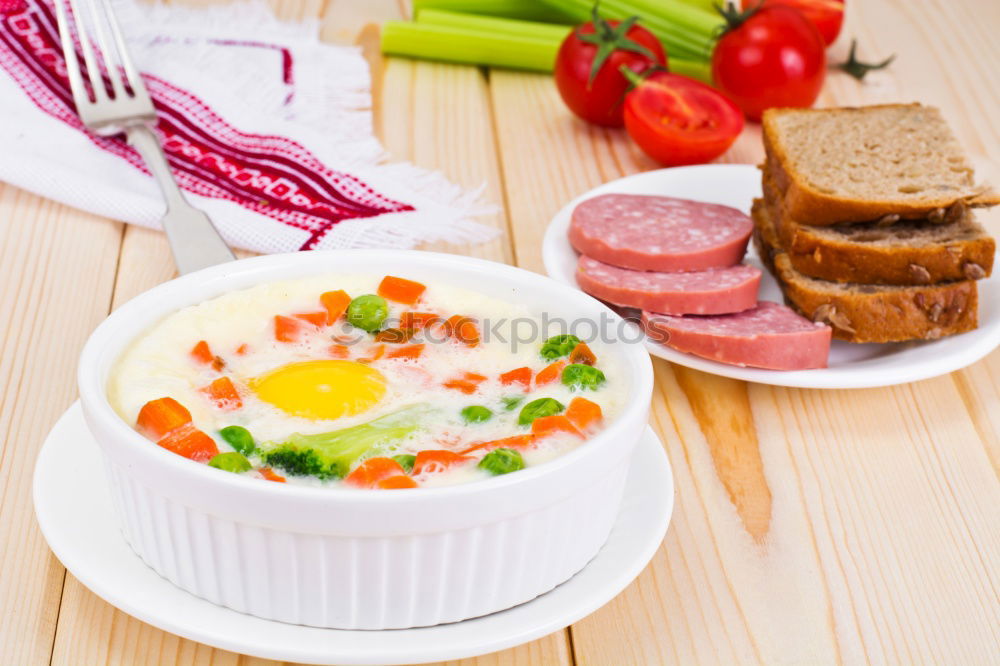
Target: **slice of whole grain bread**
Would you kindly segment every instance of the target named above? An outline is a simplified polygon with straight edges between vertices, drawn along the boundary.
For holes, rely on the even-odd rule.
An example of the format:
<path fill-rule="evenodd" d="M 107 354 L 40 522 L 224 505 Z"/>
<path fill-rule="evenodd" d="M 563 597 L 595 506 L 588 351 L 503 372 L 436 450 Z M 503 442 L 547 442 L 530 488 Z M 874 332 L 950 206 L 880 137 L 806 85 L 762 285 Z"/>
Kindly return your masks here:
<path fill-rule="evenodd" d="M 917 339 L 934 339 L 975 329 L 977 325 L 978 296 L 976 281 L 968 280 L 921 286 L 893 286 L 834 282 L 811 278 L 802 274 L 793 267 L 788 255 L 782 248 L 767 207 L 762 198 L 754 201 L 752 213 L 755 225 L 753 237 L 754 244 L 764 263 L 780 284 L 787 302 L 808 318 L 830 324 L 835 338 L 857 343 L 896 342 Z"/>
<path fill-rule="evenodd" d="M 946 219 L 936 223 L 929 220 L 904 220 L 886 224 L 876 222 L 842 226 L 820 227 L 810 226 L 789 218 L 781 205 L 777 191 L 769 177 L 765 176 L 763 185 L 765 200 L 781 246 L 786 250 L 791 265 L 805 276 L 838 282 L 897 285 L 921 285 L 949 281 L 984 278 L 991 274 L 995 252 L 995 240 L 975 221 L 972 211 L 963 205 L 951 207 L 954 219 Z"/>
<path fill-rule="evenodd" d="M 913 104 L 894 104 L 855 108 L 815 109 L 770 109 L 763 114 L 762 124 L 768 171 L 783 196 L 785 210 L 798 222 L 817 226 L 877 220 L 887 215 L 910 219 L 942 216 L 959 201 L 972 207 L 1000 204 L 1000 194 L 975 183 L 973 169 L 958 142 L 936 108 Z"/>

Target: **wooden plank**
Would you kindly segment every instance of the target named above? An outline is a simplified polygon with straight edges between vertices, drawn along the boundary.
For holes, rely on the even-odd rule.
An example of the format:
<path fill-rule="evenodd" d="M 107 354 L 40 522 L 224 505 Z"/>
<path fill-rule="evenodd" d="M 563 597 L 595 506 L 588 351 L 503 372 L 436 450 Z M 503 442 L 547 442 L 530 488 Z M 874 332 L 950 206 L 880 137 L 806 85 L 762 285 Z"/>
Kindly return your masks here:
<path fill-rule="evenodd" d="M 481 200 L 498 206 L 496 214 L 476 218 L 478 222 L 497 228 L 502 234 L 492 241 L 473 245 L 442 242 L 422 244 L 422 249 L 457 253 L 510 263 L 513 259 L 503 206 L 503 191 L 493 132 L 487 80 L 484 71 L 473 67 L 391 58 L 385 62 L 381 84 L 382 98 L 381 108 L 398 110 L 391 114 L 382 114 L 379 126 L 386 148 L 393 161 L 409 161 L 425 169 L 440 172 L 467 191 L 482 191 Z"/>
<path fill-rule="evenodd" d="M 0 185 L 0 312 L 4 313 L 0 342 L 0 556 L 0 664 L 34 665 L 48 663 L 59 606 L 64 569 L 47 548 L 35 521 L 31 497 L 32 475 L 37 453 L 51 426 L 76 397 L 75 361 L 88 335 L 106 314 L 111 296 L 122 226 L 60 205 L 12 187 Z"/>

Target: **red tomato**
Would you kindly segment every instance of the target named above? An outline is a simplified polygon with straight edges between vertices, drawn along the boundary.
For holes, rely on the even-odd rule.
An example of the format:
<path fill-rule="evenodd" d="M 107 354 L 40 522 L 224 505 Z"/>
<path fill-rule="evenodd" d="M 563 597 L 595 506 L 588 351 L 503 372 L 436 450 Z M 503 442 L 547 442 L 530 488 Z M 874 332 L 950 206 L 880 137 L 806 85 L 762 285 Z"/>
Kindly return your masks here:
<path fill-rule="evenodd" d="M 575 114 L 585 120 L 599 125 L 617 127 L 623 126 L 622 102 L 628 90 L 628 82 L 619 70 L 623 65 L 639 74 L 652 66 L 666 64 L 666 55 L 658 39 L 646 29 L 631 22 L 607 21 L 598 18 L 595 13 L 595 20 L 575 28 L 563 41 L 557 56 L 554 68 L 555 80 L 562 99 Z"/>
<path fill-rule="evenodd" d="M 834 42 L 841 31 L 844 15 L 844 6 L 845 0 L 742 0 L 742 6 L 744 10 L 748 9 L 762 3 L 773 5 L 784 5 L 800 11 L 818 30 L 824 42 L 828 46 Z"/>
<path fill-rule="evenodd" d="M 624 112 L 625 126 L 632 139 L 651 157 L 668 166 L 702 163 L 712 160 L 726 151 L 744 127 L 744 116 L 735 104 L 708 85 L 681 75 L 664 72 L 657 72 L 643 79 L 626 97 Z"/>
<path fill-rule="evenodd" d="M 750 119 L 759 120 L 764 110 L 773 107 L 810 107 L 817 98 L 825 77 L 826 59 L 823 41 L 815 27 L 798 12 L 780 5 L 766 5 L 758 10 L 753 10 L 738 17 L 730 16 L 730 27 L 719 40 L 712 55 L 712 74 L 716 86 L 731 97 Z"/>

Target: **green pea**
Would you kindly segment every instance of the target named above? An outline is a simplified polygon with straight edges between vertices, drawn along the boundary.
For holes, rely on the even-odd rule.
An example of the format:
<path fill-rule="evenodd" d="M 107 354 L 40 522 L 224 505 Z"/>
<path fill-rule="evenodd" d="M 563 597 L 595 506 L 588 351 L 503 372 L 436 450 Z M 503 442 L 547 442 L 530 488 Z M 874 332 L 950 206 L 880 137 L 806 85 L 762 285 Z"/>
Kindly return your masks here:
<path fill-rule="evenodd" d="M 572 389 L 581 390 L 585 389 L 596 390 L 599 386 L 605 382 L 606 378 L 603 372 L 594 367 L 583 364 L 569 364 L 562 370 L 561 380 L 564 385 Z"/>
<path fill-rule="evenodd" d="M 476 405 L 463 408 L 460 413 L 463 419 L 467 423 L 480 423 L 485 422 L 491 419 L 493 415 L 492 411 L 486 407 Z"/>
<path fill-rule="evenodd" d="M 497 448 L 492 451 L 482 458 L 478 464 L 478 467 L 493 475 L 500 475 L 524 469 L 525 465 L 524 461 L 521 455 L 518 451 L 507 448 Z"/>
<path fill-rule="evenodd" d="M 564 405 L 555 399 L 546 397 L 548 398 L 540 398 L 530 402 L 523 407 L 519 414 L 518 423 L 521 425 L 529 425 L 537 418 L 559 414 L 565 409 Z"/>
<path fill-rule="evenodd" d="M 256 449 L 253 437 L 247 429 L 240 426 L 235 425 L 222 428 L 219 432 L 220 436 L 234 449 L 245 456 L 251 455 Z"/>
<path fill-rule="evenodd" d="M 416 455 L 406 454 L 399 454 L 392 457 L 403 469 L 407 474 L 411 473 L 416 459 Z"/>
<path fill-rule="evenodd" d="M 377 332 L 388 316 L 388 305 L 385 299 L 375 294 L 366 294 L 354 298 L 348 306 L 346 313 L 347 320 L 351 325 L 369 332 Z"/>
<path fill-rule="evenodd" d="M 580 343 L 580 339 L 576 336 L 571 334 L 559 334 L 548 338 L 544 343 L 540 351 L 541 356 L 547 360 L 554 360 L 567 355 Z"/>
<path fill-rule="evenodd" d="M 506 412 L 507 411 L 512 411 L 521 404 L 524 400 L 526 396 L 520 395 L 514 396 L 507 396 L 502 398 L 501 401 Z"/>
<path fill-rule="evenodd" d="M 234 452 L 227 452 L 215 455 L 208 463 L 211 466 L 228 472 L 239 473 L 249 471 L 252 467 L 250 463 L 245 456 L 240 453 Z"/>

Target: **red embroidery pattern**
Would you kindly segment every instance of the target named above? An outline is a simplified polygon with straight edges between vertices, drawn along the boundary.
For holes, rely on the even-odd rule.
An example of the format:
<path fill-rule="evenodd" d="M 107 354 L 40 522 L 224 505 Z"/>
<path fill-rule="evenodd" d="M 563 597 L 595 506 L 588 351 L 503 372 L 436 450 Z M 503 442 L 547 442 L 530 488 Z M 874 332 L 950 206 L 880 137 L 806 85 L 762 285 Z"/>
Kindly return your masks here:
<path fill-rule="evenodd" d="M 203 196 L 228 200 L 310 234 L 300 249 L 311 249 L 341 220 L 372 217 L 386 213 L 415 210 L 410 205 L 388 198 L 353 176 L 328 168 L 299 143 L 287 138 L 244 133 L 229 124 L 197 97 L 151 74 L 142 75 L 159 114 L 157 129 L 169 162 L 182 188 Z M 87 132 L 75 112 L 61 50 L 53 7 L 44 0 L 0 0 L 0 63 L 39 108 L 72 127 Z M 86 133 L 94 144 L 148 173 L 138 154 L 120 137 L 101 137 Z M 282 54 L 282 80 L 289 85 L 293 82 L 293 55 L 281 46 L 252 42 L 216 42 L 223 46 L 274 48 Z"/>

